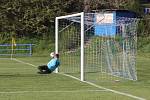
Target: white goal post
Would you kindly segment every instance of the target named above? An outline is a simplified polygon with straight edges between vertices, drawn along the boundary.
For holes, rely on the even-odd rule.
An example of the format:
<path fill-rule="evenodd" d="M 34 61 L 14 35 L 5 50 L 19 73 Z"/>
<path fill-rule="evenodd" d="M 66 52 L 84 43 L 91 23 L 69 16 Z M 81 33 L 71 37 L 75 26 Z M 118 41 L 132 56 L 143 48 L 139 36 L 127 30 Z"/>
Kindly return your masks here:
<path fill-rule="evenodd" d="M 61 19 L 72 17 L 79 16 L 81 17 L 81 59 L 80 57 L 81 61 L 81 67 L 80 65 L 81 71 L 81 78 L 80 76 L 81 81 L 84 81 L 84 12 L 79 13 L 65 16 L 56 17 L 55 22 L 55 52 L 58 53 L 59 52 L 58 49 L 58 42 L 59 44 L 58 40 L 59 42 L 58 36 L 59 32 L 58 31 L 58 24 L 59 24 L 58 20 Z M 58 73 L 58 67 L 56 70 L 56 73 Z"/>

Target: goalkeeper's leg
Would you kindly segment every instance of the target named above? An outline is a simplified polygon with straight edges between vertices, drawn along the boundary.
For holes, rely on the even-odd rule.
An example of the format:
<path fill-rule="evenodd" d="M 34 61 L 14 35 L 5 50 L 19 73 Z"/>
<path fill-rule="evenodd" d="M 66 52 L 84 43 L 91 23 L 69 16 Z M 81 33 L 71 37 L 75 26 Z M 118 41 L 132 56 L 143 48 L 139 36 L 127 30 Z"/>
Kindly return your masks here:
<path fill-rule="evenodd" d="M 40 65 L 42 66 L 38 66 L 38 68 L 40 72 L 37 73 L 44 74 L 51 73 L 51 70 L 49 70 L 47 65 Z"/>
<path fill-rule="evenodd" d="M 40 65 L 42 66 L 38 66 L 39 71 L 42 72 L 47 69 L 47 65 Z"/>

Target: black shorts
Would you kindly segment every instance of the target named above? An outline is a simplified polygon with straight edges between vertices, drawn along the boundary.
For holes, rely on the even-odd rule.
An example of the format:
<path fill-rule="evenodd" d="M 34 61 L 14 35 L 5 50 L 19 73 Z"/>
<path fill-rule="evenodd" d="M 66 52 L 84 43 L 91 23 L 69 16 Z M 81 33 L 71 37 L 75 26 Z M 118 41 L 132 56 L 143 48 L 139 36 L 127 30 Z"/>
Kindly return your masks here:
<path fill-rule="evenodd" d="M 52 73 L 52 72 L 49 68 L 48 70 L 48 66 L 46 65 L 40 65 L 42 66 L 38 66 L 38 70 L 39 68 L 40 72 L 47 73 Z"/>

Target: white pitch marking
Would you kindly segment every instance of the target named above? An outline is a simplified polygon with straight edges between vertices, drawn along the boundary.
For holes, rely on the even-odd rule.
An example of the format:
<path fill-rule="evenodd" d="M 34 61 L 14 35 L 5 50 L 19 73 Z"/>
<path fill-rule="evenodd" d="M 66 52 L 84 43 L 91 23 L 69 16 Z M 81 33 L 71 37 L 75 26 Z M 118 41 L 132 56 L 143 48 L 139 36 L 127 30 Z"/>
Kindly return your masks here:
<path fill-rule="evenodd" d="M 38 67 L 37 66 L 30 63 L 24 62 L 20 60 L 12 58 L 14 59 L 11 59 L 21 63 L 29 65 L 34 67 Z"/>

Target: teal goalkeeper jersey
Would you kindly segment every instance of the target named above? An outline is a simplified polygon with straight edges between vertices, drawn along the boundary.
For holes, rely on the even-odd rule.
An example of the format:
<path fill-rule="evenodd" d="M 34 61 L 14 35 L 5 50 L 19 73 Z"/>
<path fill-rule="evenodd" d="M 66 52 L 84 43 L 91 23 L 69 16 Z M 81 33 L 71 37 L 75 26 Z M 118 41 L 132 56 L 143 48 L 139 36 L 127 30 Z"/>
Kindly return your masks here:
<path fill-rule="evenodd" d="M 48 66 L 48 70 L 49 69 L 52 71 L 54 71 L 60 64 L 59 60 L 57 58 L 53 58 L 53 59 L 49 61 L 47 65 Z"/>

